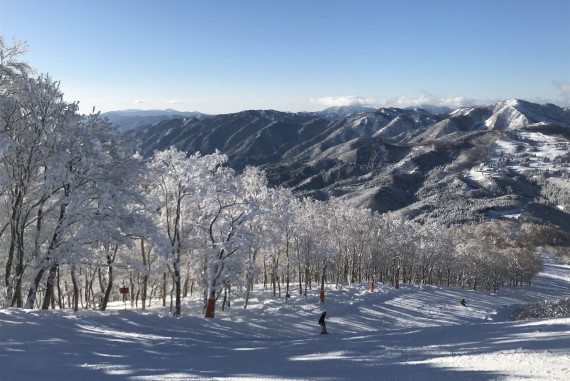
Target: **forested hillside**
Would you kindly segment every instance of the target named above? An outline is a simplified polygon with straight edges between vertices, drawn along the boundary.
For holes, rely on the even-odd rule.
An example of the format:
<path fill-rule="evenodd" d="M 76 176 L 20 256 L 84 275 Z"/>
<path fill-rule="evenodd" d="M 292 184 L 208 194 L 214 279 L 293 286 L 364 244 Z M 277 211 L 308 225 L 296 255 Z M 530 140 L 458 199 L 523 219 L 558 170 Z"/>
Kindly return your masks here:
<path fill-rule="evenodd" d="M 271 186 L 285 186 L 298 196 L 307 196 L 321 200 L 338 197 L 357 207 L 363 207 L 379 212 L 398 212 L 402 218 L 420 222 L 450 225 L 484 221 L 504 215 L 515 215 L 519 220 L 554 225 L 570 231 L 570 181 L 570 111 L 550 104 L 543 105 L 512 99 L 493 104 L 434 114 L 424 109 L 382 108 L 365 112 L 360 108 L 339 108 L 318 113 L 287 113 L 268 110 L 252 110 L 239 113 L 213 116 L 205 120 L 193 118 L 167 120 L 130 131 L 127 136 L 138 141 L 143 156 L 150 157 L 154 150 L 174 146 L 183 151 L 209 153 L 219 150 L 228 156 L 228 165 L 239 172 L 248 165 L 257 166 L 265 171 Z"/>

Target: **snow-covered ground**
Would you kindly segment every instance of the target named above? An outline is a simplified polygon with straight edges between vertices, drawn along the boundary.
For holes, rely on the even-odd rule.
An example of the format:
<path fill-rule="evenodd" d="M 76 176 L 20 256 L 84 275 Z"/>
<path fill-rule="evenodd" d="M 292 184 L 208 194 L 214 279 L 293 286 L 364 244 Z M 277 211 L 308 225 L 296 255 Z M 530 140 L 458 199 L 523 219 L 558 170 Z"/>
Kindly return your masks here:
<path fill-rule="evenodd" d="M 570 173 L 570 165 L 559 161 L 567 160 L 570 148 L 570 144 L 567 140 L 543 134 L 539 132 L 532 132 L 521 130 L 511 130 L 509 135 L 502 140 L 497 141 L 491 158 L 486 162 L 468 172 L 466 176 L 474 181 L 485 182 L 489 177 L 500 176 L 503 174 L 504 170 L 508 168 L 517 172 L 547 172 L 553 176 L 567 178 Z"/>
<path fill-rule="evenodd" d="M 0 309 L 0 381 L 33 380 L 223 380 L 485 380 L 568 380 L 570 372 L 570 317 L 509 322 L 508 316 L 513 307 L 533 300 L 554 299 L 570 294 L 570 267 L 557 264 L 546 258 L 544 272 L 535 278 L 532 286 L 501 289 L 498 294 L 442 287 L 403 285 L 398 291 L 388 286 L 377 286 L 373 293 L 368 292 L 368 285 L 356 285 L 337 290 L 331 285 L 327 289 L 325 305 L 318 303 L 318 290 L 313 290 L 307 299 L 295 295 L 287 301 L 272 298 L 268 291 L 257 290 L 246 311 L 237 299 L 225 313 L 218 309 L 215 319 L 203 319 L 199 301 L 185 300 L 182 318 L 173 318 L 161 307 L 153 307 L 146 312 L 124 308 L 122 303 L 113 304 L 113 309 L 105 312 L 91 311 L 74 312 L 57 310 L 41 311 L 36 310 Z M 327 335 L 321 335 L 317 321 L 323 308 L 327 310 Z M 466 298 L 467 308 L 459 304 L 460 298 Z"/>

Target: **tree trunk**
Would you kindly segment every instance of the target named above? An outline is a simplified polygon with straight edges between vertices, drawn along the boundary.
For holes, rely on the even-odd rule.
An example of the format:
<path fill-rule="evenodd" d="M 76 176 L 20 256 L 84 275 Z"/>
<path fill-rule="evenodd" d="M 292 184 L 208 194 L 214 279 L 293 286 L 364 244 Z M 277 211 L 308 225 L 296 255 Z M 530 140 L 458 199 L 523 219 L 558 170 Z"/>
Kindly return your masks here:
<path fill-rule="evenodd" d="M 225 311 L 225 307 L 227 299 L 227 287 L 224 287 L 224 293 L 222 305 L 222 312 Z"/>
<path fill-rule="evenodd" d="M 57 297 L 58 304 L 60 309 L 64 309 L 65 307 L 65 295 L 63 295 L 61 288 L 61 286 L 60 267 L 58 265 L 57 272 L 57 282 L 56 282 L 58 294 Z"/>
<path fill-rule="evenodd" d="M 321 281 L 320 300 L 321 303 L 324 303 L 325 297 L 325 292 L 324 288 L 325 280 L 325 276 L 327 264 L 325 263 L 324 263 L 322 272 Z"/>
<path fill-rule="evenodd" d="M 273 267 L 272 270 L 271 277 L 272 289 L 273 293 L 273 297 L 277 296 L 276 295 L 277 290 L 276 279 L 277 278 L 275 272 L 275 267 Z"/>
<path fill-rule="evenodd" d="M 398 289 L 399 289 L 400 271 L 400 261 L 401 260 L 397 259 L 395 265 L 395 288 Z"/>
<path fill-rule="evenodd" d="M 302 280 L 302 276 L 301 265 L 299 262 L 298 267 L 298 273 L 299 291 L 299 295 L 303 295 Z"/>
<path fill-rule="evenodd" d="M 174 270 L 173 279 L 175 286 L 175 307 L 174 316 L 178 317 L 181 313 L 181 283 L 180 264 L 177 260 L 174 264 Z"/>
<path fill-rule="evenodd" d="M 289 252 L 289 244 L 288 239 L 287 237 L 286 254 L 286 261 L 287 259 L 286 268 L 286 290 L 285 297 L 287 300 L 290 296 L 290 271 Z"/>
<path fill-rule="evenodd" d="M 212 279 L 210 283 L 210 290 L 208 294 L 208 298 L 206 311 L 205 316 L 207 318 L 214 318 L 215 314 L 216 289 L 216 279 Z"/>
<path fill-rule="evenodd" d="M 88 274 L 85 279 L 85 304 L 87 309 L 89 308 L 90 304 L 90 286 Z"/>
<path fill-rule="evenodd" d="M 53 265 L 49 270 L 48 276 L 46 284 L 46 289 L 43 303 L 41 308 L 44 310 L 49 309 L 53 296 L 54 298 L 55 283 L 58 265 Z"/>
<path fill-rule="evenodd" d="M 93 285 L 98 274 L 100 274 L 100 267 L 97 271 L 93 271 L 93 272 L 89 280 L 89 275 L 88 273 L 86 277 L 85 292 L 86 308 L 89 308 L 92 304 L 94 307 L 94 296 L 95 294 L 93 289 Z"/>
<path fill-rule="evenodd" d="M 118 250 L 118 244 L 114 249 L 113 254 L 109 253 L 107 254 L 108 276 L 108 280 L 107 285 L 104 296 L 100 308 L 101 311 L 105 311 L 112 291 L 114 279 L 113 274 L 113 265 L 116 254 Z"/>
<path fill-rule="evenodd" d="M 248 304 L 250 294 L 251 290 L 253 287 L 253 279 L 248 279 L 247 282 L 246 289 L 246 293 L 244 303 L 244 309 L 246 309 Z"/>
<path fill-rule="evenodd" d="M 15 305 L 19 308 L 23 307 L 22 296 L 22 284 L 24 273 L 25 268 L 24 263 L 24 250 L 23 233 L 20 231 L 17 238 L 17 249 L 16 251 L 17 255 L 17 259 L 15 275 L 15 281 L 14 296 L 13 305 Z M 20 229 L 22 230 L 25 228 L 21 227 Z"/>
<path fill-rule="evenodd" d="M 210 280 L 207 305 L 205 316 L 207 318 L 214 318 L 215 314 L 215 310 L 216 294 L 218 283 L 218 279 L 222 272 L 222 266 L 216 263 L 212 266 L 210 276 Z"/>
<path fill-rule="evenodd" d="M 129 294 L 130 298 L 130 304 L 131 308 L 134 308 L 135 304 L 135 298 L 139 297 L 138 296 L 138 289 L 136 293 L 135 290 L 135 283 L 133 275 L 132 271 L 129 276 L 130 292 Z"/>
<path fill-rule="evenodd" d="M 38 288 L 43 276 L 45 270 L 43 267 L 39 269 L 38 270 L 35 277 L 30 286 L 28 293 L 27 302 L 26 300 L 25 308 L 29 309 L 33 309 L 36 300 L 37 292 Z"/>
<path fill-rule="evenodd" d="M 304 297 L 307 298 L 307 291 L 310 280 L 310 275 L 308 266 L 306 266 L 305 271 L 305 282 L 304 293 Z"/>
<path fill-rule="evenodd" d="M 101 303 L 100 308 L 101 311 L 105 311 L 110 297 L 113 286 L 113 267 L 111 262 L 108 267 L 108 277 L 107 288 L 106 286 L 104 297 Z"/>
<path fill-rule="evenodd" d="M 265 256 L 263 262 L 263 266 L 264 272 L 263 270 L 264 278 L 263 276 L 264 289 L 267 290 L 267 280 L 268 282 L 267 270 L 266 261 Z"/>
<path fill-rule="evenodd" d="M 145 270 L 143 277 L 142 299 L 142 309 L 145 310 L 148 290 L 149 271 L 148 267 L 150 267 L 148 262 L 147 264 L 146 252 L 144 243 L 144 239 L 141 238 L 141 253 Z"/>
<path fill-rule="evenodd" d="M 190 280 L 190 278 L 188 274 L 185 279 L 184 285 L 183 286 L 183 290 L 182 294 L 183 298 L 186 298 L 188 294 L 189 290 Z"/>
<path fill-rule="evenodd" d="M 76 268 L 75 264 L 73 264 L 71 270 L 71 276 L 73 287 L 73 309 L 76 313 L 78 311 L 79 299 L 80 292 L 79 289 L 79 283 L 76 274 Z"/>
<path fill-rule="evenodd" d="M 16 306 L 21 308 L 21 284 L 23 273 L 23 239 L 22 232 L 19 231 L 21 216 L 21 210 L 23 202 L 23 194 L 17 185 L 14 191 L 15 195 L 15 199 L 12 205 L 12 211 L 10 223 L 10 247 L 8 253 L 8 259 L 6 265 L 6 271 L 5 275 L 6 283 L 6 306 L 11 307 Z M 15 273 L 13 278 L 11 278 L 14 257 L 16 257 Z"/>
<path fill-rule="evenodd" d="M 8 257 L 6 262 L 5 273 L 5 280 L 6 296 L 4 304 L 7 307 L 13 307 L 13 295 L 14 291 L 13 284 L 13 280 L 11 276 L 12 267 L 15 245 L 12 239 L 8 252 Z"/>
<path fill-rule="evenodd" d="M 167 276 L 166 272 L 163 272 L 163 278 L 162 293 L 163 307 L 166 307 L 167 286 Z"/>

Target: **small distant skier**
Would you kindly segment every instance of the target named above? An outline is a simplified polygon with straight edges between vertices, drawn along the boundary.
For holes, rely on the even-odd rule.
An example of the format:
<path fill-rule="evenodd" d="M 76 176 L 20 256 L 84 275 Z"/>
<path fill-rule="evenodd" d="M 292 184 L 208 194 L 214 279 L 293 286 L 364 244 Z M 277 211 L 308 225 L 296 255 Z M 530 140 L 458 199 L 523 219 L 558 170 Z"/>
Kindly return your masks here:
<path fill-rule="evenodd" d="M 461 305 L 465 307 L 466 307 L 466 303 L 464 298 L 462 298 L 460 302 Z"/>
<path fill-rule="evenodd" d="M 318 320 L 320 327 L 321 325 L 322 331 L 321 329 L 321 334 L 327 334 L 325 321 L 326 311 L 324 311 L 320 317 L 319 322 Z"/>

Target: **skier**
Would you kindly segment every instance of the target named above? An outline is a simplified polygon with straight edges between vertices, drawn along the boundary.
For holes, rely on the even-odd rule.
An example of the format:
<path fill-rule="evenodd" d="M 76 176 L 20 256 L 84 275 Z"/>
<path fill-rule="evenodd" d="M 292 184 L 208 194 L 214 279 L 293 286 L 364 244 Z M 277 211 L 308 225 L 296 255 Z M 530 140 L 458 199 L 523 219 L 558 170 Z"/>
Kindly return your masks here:
<path fill-rule="evenodd" d="M 461 305 L 465 307 L 466 307 L 466 303 L 464 298 L 462 298 L 460 302 Z"/>
<path fill-rule="evenodd" d="M 321 334 L 327 334 L 325 322 L 326 311 L 324 311 L 320 317 L 319 322 L 320 327 L 321 325 L 322 331 L 321 329 Z"/>

